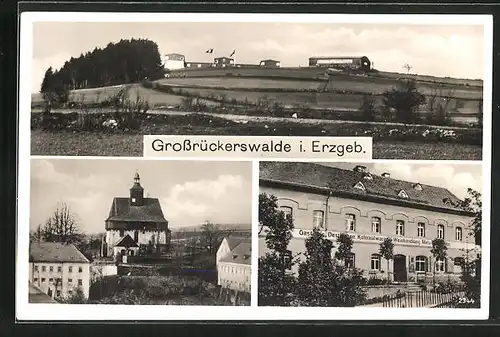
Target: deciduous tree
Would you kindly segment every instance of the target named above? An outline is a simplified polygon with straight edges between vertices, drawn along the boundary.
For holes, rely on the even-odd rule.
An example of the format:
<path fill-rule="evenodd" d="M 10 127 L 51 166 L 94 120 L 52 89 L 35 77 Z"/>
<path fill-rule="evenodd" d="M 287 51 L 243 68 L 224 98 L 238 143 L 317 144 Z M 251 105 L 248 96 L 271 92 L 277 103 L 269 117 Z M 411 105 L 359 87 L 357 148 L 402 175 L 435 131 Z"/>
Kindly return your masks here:
<path fill-rule="evenodd" d="M 387 281 L 389 284 L 390 280 L 389 265 L 390 260 L 392 260 L 394 256 L 394 244 L 391 238 L 385 238 L 383 242 L 382 241 L 379 247 L 379 252 L 382 257 L 386 260 L 387 264 Z"/>

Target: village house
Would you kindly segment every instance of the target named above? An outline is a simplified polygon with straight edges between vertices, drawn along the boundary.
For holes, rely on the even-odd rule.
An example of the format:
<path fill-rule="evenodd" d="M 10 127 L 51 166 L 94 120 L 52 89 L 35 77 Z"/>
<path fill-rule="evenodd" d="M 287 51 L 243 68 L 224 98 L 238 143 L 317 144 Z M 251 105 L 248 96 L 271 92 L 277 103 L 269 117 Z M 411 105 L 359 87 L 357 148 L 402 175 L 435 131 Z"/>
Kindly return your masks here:
<path fill-rule="evenodd" d="M 347 259 L 347 263 L 363 271 L 365 277 L 386 278 L 388 274 L 394 282 L 413 282 L 429 280 L 433 275 L 440 279 L 458 279 L 461 273 L 461 265 L 477 247 L 470 225 L 473 214 L 460 209 L 455 204 L 460 200 L 445 188 L 390 178 L 389 172 L 379 175 L 369 172 L 361 165 L 354 165 L 352 170 L 336 168 L 312 163 L 268 162 L 260 162 L 260 192 L 276 196 L 280 210 L 291 215 L 294 221 L 294 228 L 288 248 L 290 257 L 299 254 L 299 258 L 303 259 L 304 243 L 314 228 L 320 229 L 328 239 L 334 241 L 334 250 L 337 245 L 336 240 L 340 233 L 348 233 L 353 240 L 352 255 Z M 389 266 L 379 252 L 380 243 L 387 237 L 391 238 L 394 244 L 394 258 L 389 260 Z M 432 242 L 435 238 L 443 239 L 447 246 L 447 257 L 443 259 L 436 259 L 431 252 Z M 266 228 L 259 233 L 259 255 L 264 255 L 267 250 L 265 239 Z M 291 270 L 297 272 L 295 264 Z"/>
<path fill-rule="evenodd" d="M 37 289 L 54 299 L 73 295 L 78 288 L 82 290 L 85 298 L 89 298 L 90 280 L 90 262 L 74 245 L 51 242 L 34 242 L 30 244 L 29 269 L 29 273 L 30 293 L 36 293 L 35 289 Z"/>
<path fill-rule="evenodd" d="M 216 261 L 218 277 L 218 283 L 221 287 L 236 291 L 250 293 L 251 285 L 251 244 L 250 239 L 241 239 L 230 237 L 223 238 L 223 240 L 216 254 Z"/>
<path fill-rule="evenodd" d="M 129 197 L 115 197 L 112 202 L 108 218 L 105 221 L 106 234 L 102 249 L 102 256 L 116 257 L 117 254 L 124 255 L 137 255 L 142 247 L 144 253 L 156 253 L 161 254 L 166 250 L 170 242 L 171 232 L 168 227 L 168 223 L 163 214 L 159 200 L 155 198 L 144 197 L 144 190 L 140 183 L 140 177 L 137 172 L 134 177 L 134 181 L 133 185 L 130 189 Z"/>

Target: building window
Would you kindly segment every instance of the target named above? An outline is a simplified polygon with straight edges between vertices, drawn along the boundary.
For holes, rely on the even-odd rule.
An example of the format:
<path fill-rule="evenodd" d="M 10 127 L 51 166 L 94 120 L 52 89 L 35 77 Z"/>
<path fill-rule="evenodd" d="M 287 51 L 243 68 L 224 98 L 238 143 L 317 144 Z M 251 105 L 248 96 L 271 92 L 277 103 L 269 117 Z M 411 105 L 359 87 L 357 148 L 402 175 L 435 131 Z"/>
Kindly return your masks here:
<path fill-rule="evenodd" d="M 62 267 L 60 266 L 58 266 L 57 271 L 60 272 L 62 271 Z"/>
<path fill-rule="evenodd" d="M 34 268 L 34 269 L 37 273 L 39 270 L 38 266 L 35 265 Z"/>
<path fill-rule="evenodd" d="M 355 184 L 354 187 L 355 188 L 365 191 L 366 191 L 366 189 L 363 183 L 361 182 L 359 182 Z"/>
<path fill-rule="evenodd" d="M 313 228 L 324 229 L 324 212 L 319 210 L 317 210 L 313 212 Z"/>
<path fill-rule="evenodd" d="M 408 197 L 407 193 L 403 190 L 401 190 L 398 195 L 400 198 L 408 199 Z"/>
<path fill-rule="evenodd" d="M 78 279 L 78 285 L 81 286 L 83 285 L 83 283 L 82 279 Z"/>
<path fill-rule="evenodd" d="M 122 229 L 120 229 L 119 233 L 121 238 L 122 237 L 124 236 L 124 230 Z"/>
<path fill-rule="evenodd" d="M 283 263 L 286 269 L 290 270 L 291 269 L 292 259 L 292 252 L 288 250 L 284 253 L 283 258 Z"/>
<path fill-rule="evenodd" d="M 346 259 L 345 263 L 346 267 L 351 268 L 355 268 L 355 255 L 353 252 L 346 257 Z"/>
<path fill-rule="evenodd" d="M 444 225 L 438 225 L 437 228 L 437 238 L 440 239 L 444 239 Z"/>
<path fill-rule="evenodd" d="M 42 272 L 46 272 L 46 266 L 42 266 Z"/>
<path fill-rule="evenodd" d="M 82 273 L 83 272 L 83 268 L 80 266 L 78 270 L 79 273 Z"/>
<path fill-rule="evenodd" d="M 68 269 L 69 272 L 71 273 L 73 269 L 72 266 L 69 266 Z"/>
<path fill-rule="evenodd" d="M 426 271 L 426 267 L 427 259 L 425 256 L 417 256 L 415 262 L 415 268 L 416 272 L 424 272 Z"/>
<path fill-rule="evenodd" d="M 59 290 L 56 291 L 56 296 L 59 297 L 61 296 L 61 291 Z"/>
<path fill-rule="evenodd" d="M 68 291 L 68 294 L 71 295 L 73 294 L 73 291 L 69 290 L 71 291 Z"/>
<path fill-rule="evenodd" d="M 405 229 L 404 226 L 404 221 L 400 220 L 397 220 L 396 223 L 396 235 L 404 236 Z"/>
<path fill-rule="evenodd" d="M 53 278 L 49 278 L 49 282 L 53 283 L 52 282 L 55 280 Z"/>
<path fill-rule="evenodd" d="M 349 231 L 355 231 L 356 224 L 355 215 L 353 214 L 346 214 L 346 229 Z"/>
<path fill-rule="evenodd" d="M 372 254 L 371 257 L 371 270 L 380 270 L 380 261 L 381 259 L 379 254 Z"/>
<path fill-rule="evenodd" d="M 285 217 L 289 215 L 292 217 L 293 217 L 293 211 L 291 207 L 286 206 L 282 206 L 281 208 L 280 206 L 280 210 L 285 214 Z"/>
<path fill-rule="evenodd" d="M 45 282 L 46 279 L 45 278 L 41 278 L 41 281 L 42 283 Z"/>
<path fill-rule="evenodd" d="M 436 259 L 435 266 L 436 273 L 437 272 L 444 272 L 445 270 L 445 263 L 444 259 Z"/>
<path fill-rule="evenodd" d="M 34 282 L 38 282 L 38 278 L 34 278 Z"/>
<path fill-rule="evenodd" d="M 381 233 L 381 219 L 378 217 L 372 217 L 372 232 L 375 233 Z"/>
<path fill-rule="evenodd" d="M 50 266 L 49 269 L 50 272 L 53 272 L 53 266 Z"/>
<path fill-rule="evenodd" d="M 420 237 L 425 237 L 425 224 L 423 223 L 418 223 L 417 228 L 417 236 Z"/>
<path fill-rule="evenodd" d="M 72 279 L 68 279 L 68 283 L 72 283 Z"/>
<path fill-rule="evenodd" d="M 458 241 L 462 241 L 462 229 L 461 227 L 457 227 L 455 231 L 455 240 Z"/>
<path fill-rule="evenodd" d="M 131 199 L 133 204 L 134 203 L 136 202 L 136 198 L 133 198 Z"/>

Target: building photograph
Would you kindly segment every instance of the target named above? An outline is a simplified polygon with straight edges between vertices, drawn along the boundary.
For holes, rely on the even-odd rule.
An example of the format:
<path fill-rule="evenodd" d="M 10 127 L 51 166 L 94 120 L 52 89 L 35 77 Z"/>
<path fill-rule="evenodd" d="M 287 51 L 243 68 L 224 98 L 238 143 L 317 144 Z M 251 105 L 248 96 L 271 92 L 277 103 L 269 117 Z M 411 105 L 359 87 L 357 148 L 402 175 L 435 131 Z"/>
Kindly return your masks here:
<path fill-rule="evenodd" d="M 205 305 L 250 305 L 250 291 L 251 181 L 251 162 L 174 161 L 160 160 L 118 160 L 100 159 L 83 161 L 74 159 L 34 159 L 31 163 L 31 186 L 29 280 L 30 298 L 39 303 Z"/>
<path fill-rule="evenodd" d="M 264 214 L 269 211 L 269 202 L 274 202 L 275 213 L 283 215 L 282 224 L 288 216 L 293 225 L 288 230 L 290 237 L 285 251 L 278 251 L 286 263 L 288 274 L 301 280 L 301 275 L 312 259 L 310 244 L 313 237 L 331 249 L 331 259 L 352 270 L 356 270 L 360 288 L 368 298 L 399 293 L 418 293 L 422 291 L 433 291 L 445 284 L 455 284 L 457 292 L 463 290 L 464 282 L 463 274 L 470 269 L 470 264 L 480 257 L 480 232 L 474 226 L 478 211 L 464 201 L 480 194 L 482 184 L 481 165 L 474 164 L 341 163 L 270 162 L 260 162 L 259 184 L 260 190 L 259 210 Z M 276 251 L 266 243 L 269 233 L 275 233 L 276 222 L 267 221 L 268 215 L 259 221 L 259 258 Z M 480 275 L 479 263 L 471 271 L 471 275 Z M 375 288 L 384 284 L 385 290 Z"/>

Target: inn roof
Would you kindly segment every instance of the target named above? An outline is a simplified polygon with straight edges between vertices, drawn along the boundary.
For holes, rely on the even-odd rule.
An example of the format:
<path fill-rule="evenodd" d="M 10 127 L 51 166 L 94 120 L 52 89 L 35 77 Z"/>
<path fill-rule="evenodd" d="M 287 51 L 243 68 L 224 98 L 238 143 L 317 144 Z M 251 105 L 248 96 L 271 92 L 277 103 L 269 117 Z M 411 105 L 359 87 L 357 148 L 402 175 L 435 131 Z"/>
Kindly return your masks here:
<path fill-rule="evenodd" d="M 134 206 L 130 205 L 130 199 L 123 197 L 115 197 L 113 200 L 107 221 L 134 222 L 145 222 L 166 223 L 167 221 L 164 216 L 158 198 L 144 198 L 144 202 L 142 206 Z"/>
<path fill-rule="evenodd" d="M 30 243 L 30 251 L 29 262 L 43 262 L 66 263 L 89 263 L 89 260 L 72 244 L 66 244 L 51 242 L 44 242 L 36 243 Z"/>
<path fill-rule="evenodd" d="M 355 198 L 364 197 L 371 197 L 388 201 L 395 201 L 418 205 L 423 205 L 458 211 L 463 211 L 451 205 L 447 200 L 457 203 L 460 199 L 445 188 L 399 180 L 370 173 L 372 179 L 365 179 L 367 172 L 360 172 L 317 164 L 302 162 L 260 162 L 260 181 L 265 181 L 312 188 L 328 190 L 334 193 L 345 195 Z M 359 182 L 364 185 L 365 190 L 353 187 Z M 409 198 L 402 198 L 398 196 L 402 189 Z M 421 189 L 414 188 L 416 184 L 421 185 Z"/>
<path fill-rule="evenodd" d="M 232 248 L 230 252 L 219 261 L 223 262 L 241 264 L 247 265 L 251 265 L 251 242 L 248 240 L 243 240 L 233 248 Z M 228 242 L 229 244 L 229 239 Z"/>

